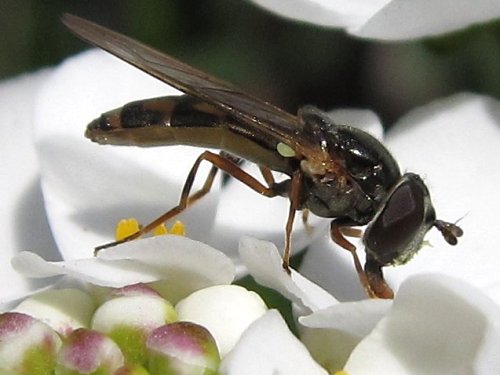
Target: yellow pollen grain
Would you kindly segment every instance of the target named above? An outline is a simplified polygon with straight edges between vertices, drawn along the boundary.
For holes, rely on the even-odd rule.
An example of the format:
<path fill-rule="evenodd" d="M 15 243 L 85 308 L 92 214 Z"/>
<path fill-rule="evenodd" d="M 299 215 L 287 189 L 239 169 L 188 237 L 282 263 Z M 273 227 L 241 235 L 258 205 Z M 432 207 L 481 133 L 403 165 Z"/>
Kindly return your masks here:
<path fill-rule="evenodd" d="M 127 219 L 123 219 L 118 222 L 115 229 L 115 238 L 118 242 L 133 234 L 139 231 L 140 227 L 139 222 L 134 218 L 131 218 Z"/>
<path fill-rule="evenodd" d="M 176 221 L 172 226 L 169 233 L 172 234 L 181 236 L 185 236 L 186 232 L 186 228 L 184 224 L 180 221 Z"/>
<path fill-rule="evenodd" d="M 154 228 L 153 233 L 154 236 L 158 236 L 167 234 L 169 233 L 167 229 L 165 224 L 163 223 Z"/>
<path fill-rule="evenodd" d="M 348 373 L 346 371 L 342 370 L 340 371 L 338 371 L 333 374 L 334 375 L 348 375 Z"/>

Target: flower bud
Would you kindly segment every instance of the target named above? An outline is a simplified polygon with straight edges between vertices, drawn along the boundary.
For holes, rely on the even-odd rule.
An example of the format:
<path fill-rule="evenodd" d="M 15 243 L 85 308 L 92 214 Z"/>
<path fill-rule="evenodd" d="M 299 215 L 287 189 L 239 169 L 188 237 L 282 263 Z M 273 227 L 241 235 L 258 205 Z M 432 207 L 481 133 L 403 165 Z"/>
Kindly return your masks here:
<path fill-rule="evenodd" d="M 8 312 L 0 315 L 0 374 L 7 374 L 25 375 L 38 374 L 52 374 L 56 361 L 57 351 L 61 345 L 61 341 L 56 332 L 52 330 L 49 326 L 30 316 L 25 314 L 14 312 Z"/>
<path fill-rule="evenodd" d="M 149 336 L 146 343 L 149 357 L 149 368 L 151 375 L 192 375 L 196 374 L 205 375 L 215 375 L 220 361 L 218 350 L 214 339 L 207 329 L 199 325 L 188 322 L 178 322 L 165 325 L 154 330 Z"/>
<path fill-rule="evenodd" d="M 177 320 L 176 312 L 170 303 L 156 294 L 152 294 L 150 289 L 143 290 L 139 288 L 132 287 L 127 289 L 122 288 L 116 293 L 121 296 L 109 300 L 102 304 L 95 312 L 92 322 L 92 328 L 109 336 L 117 343 L 126 357 L 127 361 L 142 364 L 145 362 L 145 342 L 147 337 L 152 330 L 165 324 Z"/>
<path fill-rule="evenodd" d="M 66 339 L 58 354 L 57 360 L 56 375 L 96 374 L 105 375 L 111 375 L 118 369 L 124 365 L 124 356 L 115 342 L 101 333 L 96 331 L 81 328 L 72 332 Z"/>
<path fill-rule="evenodd" d="M 36 318 L 47 324 L 63 336 L 67 336 L 74 330 L 80 328 L 87 328 L 89 327 L 92 314 L 95 308 L 94 303 L 89 295 L 79 289 L 71 288 L 66 289 L 54 289 L 41 292 L 30 297 L 20 303 L 13 311 L 24 313 Z"/>
<path fill-rule="evenodd" d="M 218 285 L 199 290 L 193 293 L 181 301 L 176 306 L 179 320 L 194 322 L 208 329 L 215 339 L 222 358 L 234 347 L 244 330 L 254 321 L 266 313 L 267 307 L 259 295 L 244 288 L 236 285 Z"/>

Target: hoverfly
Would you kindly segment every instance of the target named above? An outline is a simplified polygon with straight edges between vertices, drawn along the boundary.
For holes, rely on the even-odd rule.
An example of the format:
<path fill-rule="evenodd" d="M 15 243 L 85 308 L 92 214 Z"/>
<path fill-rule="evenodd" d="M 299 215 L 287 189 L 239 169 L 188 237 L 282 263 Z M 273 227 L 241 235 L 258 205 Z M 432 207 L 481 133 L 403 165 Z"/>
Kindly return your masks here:
<path fill-rule="evenodd" d="M 125 240 L 133 240 L 174 216 L 209 192 L 217 172 L 221 170 L 266 197 L 282 196 L 288 198 L 290 203 L 285 230 L 285 246 L 282 266 L 288 271 L 290 254 L 292 226 L 296 211 L 310 212 L 318 216 L 332 219 L 330 228 L 331 238 L 339 245 L 351 252 L 361 284 L 370 297 L 391 298 L 394 294 L 383 278 L 383 266 L 404 264 L 420 249 L 425 235 L 433 226 L 438 229 L 449 244 L 454 245 L 463 232 L 456 224 L 437 220 L 427 187 L 418 175 L 411 173 L 401 174 L 398 164 L 386 148 L 377 140 L 366 132 L 351 126 L 335 124 L 327 114 L 312 106 L 303 106 L 294 116 L 268 103 L 244 93 L 232 84 L 222 81 L 128 37 L 76 16 L 65 14 L 62 19 L 63 23 L 80 38 L 108 52 L 183 92 L 187 95 L 163 97 L 133 102 L 122 107 L 103 114 L 88 125 L 85 136 L 93 141 L 102 144 L 148 146 L 184 145 L 220 149 L 220 153 L 205 151 L 198 157 L 187 177 L 178 205 Z M 361 236 L 361 232 L 353 227 L 368 225 L 362 237 L 367 259 L 363 269 L 354 247 L 344 236 Z M 199 165 L 203 160 L 211 163 L 212 167 L 202 188 L 198 192 L 190 193 Z M 237 159 L 249 160 L 259 166 L 266 184 L 261 182 L 240 168 Z M 281 172 L 288 176 L 286 180 L 276 183 L 271 171 Z M 113 246 L 116 242 L 95 248 Z"/>

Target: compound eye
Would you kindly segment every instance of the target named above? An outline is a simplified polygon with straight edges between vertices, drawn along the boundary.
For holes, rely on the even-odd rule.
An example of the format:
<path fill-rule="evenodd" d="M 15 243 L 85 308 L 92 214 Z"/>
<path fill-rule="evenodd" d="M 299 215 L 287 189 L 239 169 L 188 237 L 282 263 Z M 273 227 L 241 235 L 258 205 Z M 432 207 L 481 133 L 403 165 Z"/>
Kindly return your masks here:
<path fill-rule="evenodd" d="M 432 227 L 435 217 L 434 210 L 430 201 L 428 190 L 420 177 L 414 174 L 405 174 L 382 205 L 365 232 L 364 239 L 367 253 L 382 265 L 406 263 L 420 247 L 425 234 Z"/>

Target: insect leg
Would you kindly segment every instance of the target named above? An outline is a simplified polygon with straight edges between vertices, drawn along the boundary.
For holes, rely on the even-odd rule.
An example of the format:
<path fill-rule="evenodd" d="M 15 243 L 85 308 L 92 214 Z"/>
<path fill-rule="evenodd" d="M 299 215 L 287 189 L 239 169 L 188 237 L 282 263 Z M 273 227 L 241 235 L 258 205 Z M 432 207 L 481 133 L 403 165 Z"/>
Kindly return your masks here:
<path fill-rule="evenodd" d="M 391 299 L 395 296 L 392 290 L 386 282 L 383 277 L 382 266 L 378 262 L 367 257 L 365 264 L 365 272 L 370 288 L 371 292 L 374 294 L 369 296 L 372 297 L 388 299 Z"/>
<path fill-rule="evenodd" d="M 342 232 L 348 228 L 351 223 L 341 218 L 331 221 L 330 232 L 332 240 L 343 248 L 350 252 L 353 258 L 355 269 L 358 275 L 361 284 L 367 294 L 371 298 L 376 298 L 377 295 L 371 286 L 370 281 L 365 271 L 362 266 L 358 256 L 356 252 L 356 247 L 344 237 L 344 235 Z"/>
<path fill-rule="evenodd" d="M 190 205 L 200 199 L 210 191 L 217 172 L 219 168 L 259 193 L 268 197 L 276 196 L 277 194 L 272 187 L 266 187 L 253 177 L 244 171 L 232 160 L 226 157 L 205 150 L 196 160 L 189 173 L 183 188 L 179 204 L 168 211 L 150 223 L 144 226 L 137 232 L 121 240 L 102 245 L 95 248 L 95 253 L 105 248 L 111 247 L 127 241 L 133 240 L 151 231 L 159 225 L 182 212 Z M 199 166 L 203 160 L 208 161 L 213 165 L 202 188 L 191 195 L 190 192 Z"/>
<path fill-rule="evenodd" d="M 264 166 L 259 166 L 259 168 L 263 177 L 266 182 L 270 187 L 274 185 L 275 184 L 275 180 L 273 175 L 270 169 Z"/>
<path fill-rule="evenodd" d="M 290 186 L 290 194 L 289 192 L 290 204 L 285 235 L 285 244 L 282 267 L 290 274 L 289 266 L 291 251 L 291 236 L 295 214 L 299 206 L 300 192 L 302 185 L 302 172 L 299 170 L 293 175 Z M 269 168 L 263 166 L 259 166 L 262 175 L 267 184 L 271 187 L 275 186 L 275 181 L 271 171 Z M 312 227 L 308 226 L 307 219 L 303 222 L 307 230 L 312 230 Z M 303 220 L 306 213 L 304 212 L 310 212 L 306 209 L 303 213 Z"/>
<path fill-rule="evenodd" d="M 290 202 L 288 217 L 286 225 L 285 238 L 285 245 L 283 257 L 283 261 L 282 265 L 285 270 L 290 274 L 289 265 L 290 261 L 291 249 L 291 236 L 292 232 L 295 213 L 299 208 L 302 183 L 303 172 L 299 170 L 294 172 L 291 180 L 289 196 Z"/>

